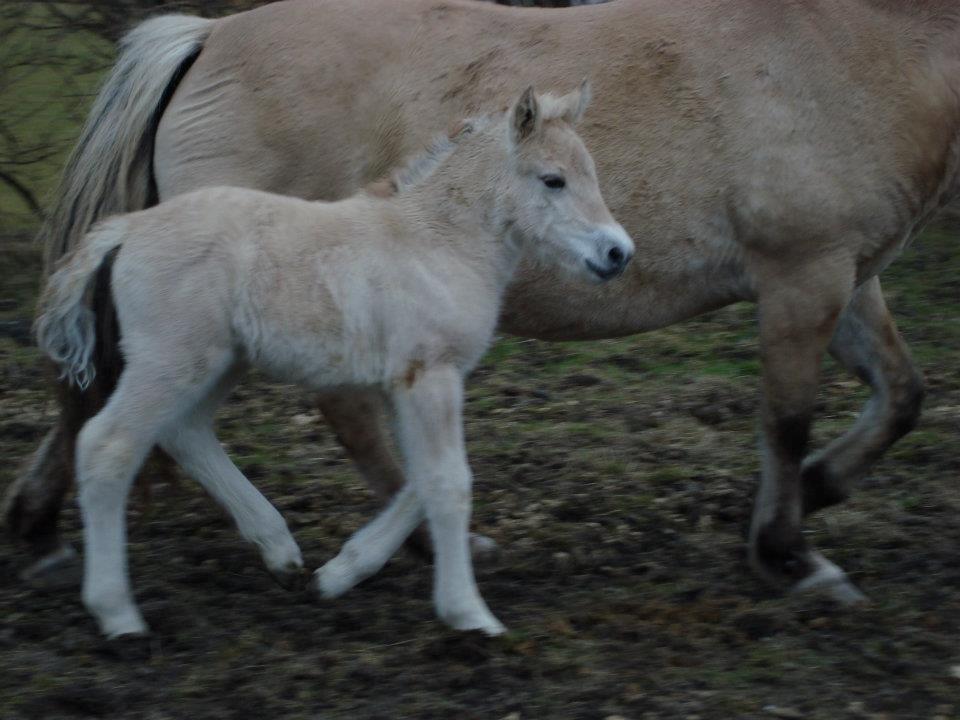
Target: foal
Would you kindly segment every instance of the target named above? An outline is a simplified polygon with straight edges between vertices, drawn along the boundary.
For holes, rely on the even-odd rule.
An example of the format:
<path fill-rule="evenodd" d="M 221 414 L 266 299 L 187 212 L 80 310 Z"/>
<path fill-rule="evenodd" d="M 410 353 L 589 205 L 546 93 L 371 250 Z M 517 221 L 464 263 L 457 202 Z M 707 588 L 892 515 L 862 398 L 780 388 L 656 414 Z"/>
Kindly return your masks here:
<path fill-rule="evenodd" d="M 151 209 L 102 222 L 49 280 L 37 328 L 40 346 L 82 387 L 92 379 L 93 319 L 84 297 L 91 280 L 107 255 L 119 247 L 112 271 L 112 290 L 122 332 L 125 367 L 110 403 L 83 427 L 77 444 L 77 474 L 85 540 L 83 601 L 109 638 L 148 630 L 133 600 L 126 565 L 124 510 L 129 486 L 150 447 L 158 443 L 228 509 L 243 536 L 257 545 L 270 571 L 281 578 L 297 576 L 302 568 L 301 554 L 282 519 L 228 459 L 211 429 L 214 413 L 247 364 L 313 389 L 371 385 L 386 390 L 395 405 L 399 437 L 412 486 L 315 576 L 315 588 L 326 596 L 338 595 L 380 567 L 425 516 L 436 550 L 435 604 L 438 615 L 454 628 L 503 632 L 476 589 L 468 546 L 471 478 L 465 455 L 462 426 L 463 380 L 492 339 L 503 293 L 525 249 L 533 247 L 542 259 L 599 282 L 620 274 L 633 252 L 632 241 L 610 215 L 599 192 L 593 162 L 573 128 L 588 102 L 587 86 L 560 98 L 526 91 L 507 113 L 466 121 L 385 183 L 337 203 L 310 202 L 238 188 L 214 188 L 183 195 Z"/>

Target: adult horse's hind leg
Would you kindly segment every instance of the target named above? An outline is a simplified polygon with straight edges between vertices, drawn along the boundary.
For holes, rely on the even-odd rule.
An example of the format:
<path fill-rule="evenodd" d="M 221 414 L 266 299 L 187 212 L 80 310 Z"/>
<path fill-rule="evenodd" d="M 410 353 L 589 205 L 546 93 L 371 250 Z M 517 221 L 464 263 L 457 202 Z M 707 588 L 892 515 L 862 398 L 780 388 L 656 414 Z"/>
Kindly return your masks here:
<path fill-rule="evenodd" d="M 373 492 L 382 503 L 386 504 L 406 483 L 405 475 L 392 448 L 393 440 L 385 422 L 386 402 L 382 392 L 376 389 L 328 390 L 318 397 L 318 407 Z M 497 547 L 494 541 L 482 535 L 470 533 L 471 551 L 475 559 L 482 560 L 495 554 Z M 407 545 L 420 555 L 429 556 L 432 552 L 429 532 L 425 526 L 420 526 L 409 537 Z"/>
<path fill-rule="evenodd" d="M 763 468 L 750 530 L 750 560 L 754 568 L 768 580 L 791 589 L 822 591 L 841 602 L 852 602 L 862 598 L 840 569 L 808 546 L 801 532 L 802 513 L 801 462 L 806 452 L 823 356 L 852 291 L 854 269 L 845 258 L 824 257 L 803 266 L 791 265 L 791 258 L 759 258 L 753 271 L 757 277 L 763 374 L 762 440 Z"/>
<path fill-rule="evenodd" d="M 14 483 L 8 488 L 3 501 L 2 519 L 10 533 L 17 539 L 25 541 L 39 559 L 23 573 L 29 581 L 45 585 L 69 583 L 75 575 L 75 552 L 60 539 L 59 520 L 64 499 L 74 481 L 74 453 L 77 434 L 86 422 L 103 408 L 115 388 L 124 364 L 118 348 L 119 332 L 115 310 L 111 301 L 110 276 L 113 259 L 111 254 L 97 272 L 92 299 L 92 308 L 96 317 L 97 339 L 94 351 L 93 363 L 97 371 L 91 384 L 84 392 L 68 382 L 55 382 L 57 402 L 61 413 L 55 425 L 46 435 Z"/>
<path fill-rule="evenodd" d="M 802 473 L 805 514 L 846 500 L 854 484 L 889 447 L 913 428 L 919 416 L 924 392 L 922 378 L 886 306 L 878 278 L 873 278 L 858 289 L 842 315 L 829 347 L 835 359 L 869 386 L 873 392 L 857 422 L 842 436 L 804 460 Z"/>
<path fill-rule="evenodd" d="M 29 583 L 45 587 L 63 586 L 75 583 L 79 573 L 79 562 L 72 547 L 61 539 L 59 522 L 64 500 L 74 481 L 75 446 L 77 434 L 87 420 L 101 410 L 115 384 L 119 370 L 105 364 L 103 372 L 99 372 L 85 393 L 63 382 L 57 383 L 57 398 L 61 413 L 55 425 L 46 435 L 14 483 L 8 488 L 3 505 L 3 519 L 9 532 L 14 538 L 25 542 L 36 559 L 20 576 Z"/>
<path fill-rule="evenodd" d="M 36 554 L 46 556 L 56 551 L 61 545 L 58 523 L 63 500 L 72 482 L 72 469 L 67 459 L 72 459 L 72 435 L 60 419 L 54 426 L 50 429 L 5 494 L 2 507 L 3 520 L 9 533 L 15 538 L 26 542 Z"/>
<path fill-rule="evenodd" d="M 213 418 L 217 408 L 236 382 L 235 374 L 229 372 L 192 413 L 166 433 L 160 441 L 161 447 L 223 507 L 234 521 L 242 537 L 257 546 L 269 572 L 284 587 L 292 589 L 303 584 L 303 563 L 300 550 L 280 513 L 250 482 L 230 459 L 215 436 L 213 428 Z"/>

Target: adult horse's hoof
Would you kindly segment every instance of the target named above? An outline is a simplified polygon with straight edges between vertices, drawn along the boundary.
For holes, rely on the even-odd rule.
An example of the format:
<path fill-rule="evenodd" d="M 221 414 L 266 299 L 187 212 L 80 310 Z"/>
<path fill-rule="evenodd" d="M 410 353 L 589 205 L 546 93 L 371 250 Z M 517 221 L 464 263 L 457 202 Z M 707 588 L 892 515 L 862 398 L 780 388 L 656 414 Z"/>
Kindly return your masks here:
<path fill-rule="evenodd" d="M 484 535 L 473 533 L 469 533 L 469 544 L 474 564 L 488 564 L 494 561 L 499 557 L 500 547 L 494 540 Z M 424 526 L 413 532 L 404 545 L 417 556 L 425 560 L 431 559 L 433 555 L 432 545 L 429 534 Z"/>
<path fill-rule="evenodd" d="M 809 548 L 801 535 L 782 535 L 775 526 L 769 526 L 759 532 L 750 549 L 749 556 L 750 565 L 758 575 L 777 588 L 795 594 L 812 594 L 827 598 L 843 606 L 850 606 L 867 602 L 867 598 L 853 584 L 841 568 L 827 559 L 820 553 Z"/>
<path fill-rule="evenodd" d="M 82 576 L 82 565 L 79 555 L 71 545 L 63 543 L 54 550 L 34 562 L 20 573 L 20 578 L 25 584 L 34 589 L 48 591 L 65 589 L 79 586 Z"/>
<path fill-rule="evenodd" d="M 472 557 L 475 563 L 480 564 L 485 564 L 493 562 L 499 557 L 500 549 L 499 545 L 492 538 L 476 533 L 470 533 L 469 538 L 470 549 Z"/>
<path fill-rule="evenodd" d="M 849 579 L 844 571 L 817 552 L 811 552 L 809 556 L 813 569 L 807 576 L 795 584 L 792 589 L 792 593 L 813 594 L 824 596 L 845 607 L 850 607 L 869 603 L 868 599 Z"/>

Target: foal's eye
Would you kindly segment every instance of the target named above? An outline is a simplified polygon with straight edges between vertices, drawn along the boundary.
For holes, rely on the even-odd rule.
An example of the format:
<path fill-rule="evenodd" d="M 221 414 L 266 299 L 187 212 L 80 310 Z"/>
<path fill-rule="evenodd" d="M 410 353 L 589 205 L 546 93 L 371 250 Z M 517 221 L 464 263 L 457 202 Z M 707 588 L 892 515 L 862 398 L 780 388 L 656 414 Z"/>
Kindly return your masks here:
<path fill-rule="evenodd" d="M 566 185 L 566 181 L 562 176 L 553 174 L 549 174 L 539 177 L 545 186 L 551 189 L 563 189 Z"/>

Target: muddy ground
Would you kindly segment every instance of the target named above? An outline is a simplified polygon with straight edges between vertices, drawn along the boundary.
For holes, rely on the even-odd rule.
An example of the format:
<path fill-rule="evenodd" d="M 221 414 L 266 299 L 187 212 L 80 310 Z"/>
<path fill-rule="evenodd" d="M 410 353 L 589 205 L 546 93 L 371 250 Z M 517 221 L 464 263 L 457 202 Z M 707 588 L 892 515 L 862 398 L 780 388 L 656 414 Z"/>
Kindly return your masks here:
<path fill-rule="evenodd" d="M 27 558 L 20 546 L 0 542 L 0 719 L 105 717 L 149 719 L 282 718 L 638 719 L 643 718 L 957 718 L 960 710 L 960 241 L 948 231 L 929 233 L 893 268 L 884 287 L 926 373 L 929 394 L 922 423 L 875 468 L 850 503 L 808 520 L 809 539 L 845 568 L 873 601 L 870 607 L 842 611 L 819 599 L 779 597 L 752 576 L 744 562 L 744 535 L 757 476 L 755 417 L 758 369 L 752 307 L 743 305 L 642 337 L 586 344 L 550 344 L 506 339 L 496 346 L 470 383 L 467 432 L 476 481 L 475 525 L 502 546 L 500 557 L 477 571 L 482 593 L 512 632 L 496 641 L 454 634 L 433 620 L 428 566 L 404 551 L 380 573 L 338 601 L 319 604 L 275 586 L 223 515 L 189 480 L 158 484 L 133 498 L 129 517 L 132 572 L 139 601 L 154 632 L 149 659 L 127 660 L 101 642 L 74 589 L 41 592 L 16 579 Z M 241 467 L 284 513 L 312 569 L 325 561 L 376 508 L 310 402 L 296 391 L 251 378 L 222 413 L 222 438 Z M 26 344 L 38 261 L 24 237 L 0 238 L 0 489 L 14 478 L 17 463 L 32 450 L 54 413 L 36 351 Z M 866 396 L 856 383 L 828 364 L 815 436 L 818 445 L 850 424 Z M 71 499 L 63 521 L 70 539 L 79 546 L 77 511 Z"/>

